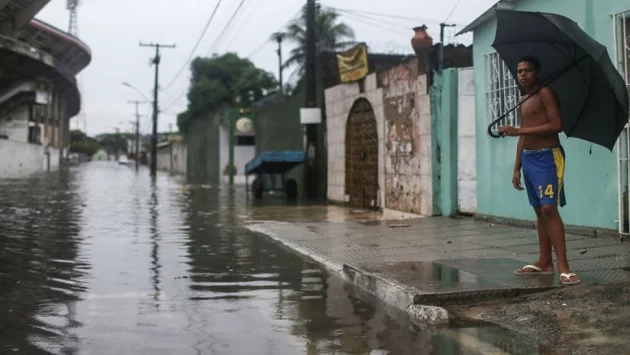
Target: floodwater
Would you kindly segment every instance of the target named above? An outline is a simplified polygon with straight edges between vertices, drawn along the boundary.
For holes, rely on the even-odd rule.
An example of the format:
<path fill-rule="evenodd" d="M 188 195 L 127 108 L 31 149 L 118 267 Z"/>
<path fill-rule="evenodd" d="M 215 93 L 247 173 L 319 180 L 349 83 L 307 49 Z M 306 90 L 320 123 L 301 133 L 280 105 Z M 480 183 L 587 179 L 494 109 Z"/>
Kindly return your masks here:
<path fill-rule="evenodd" d="M 93 162 L 81 167 L 26 179 L 0 181 L 0 354 L 178 354 L 262 354 L 539 354 L 538 348 L 525 339 L 491 328 L 419 329 L 382 307 L 373 307 L 360 301 L 342 281 L 265 238 L 245 231 L 242 226 L 246 215 L 251 212 L 241 190 L 233 192 L 205 187 L 187 188 L 175 178 L 161 173 L 153 184 L 146 169 L 136 172 L 131 168 L 108 162 Z"/>

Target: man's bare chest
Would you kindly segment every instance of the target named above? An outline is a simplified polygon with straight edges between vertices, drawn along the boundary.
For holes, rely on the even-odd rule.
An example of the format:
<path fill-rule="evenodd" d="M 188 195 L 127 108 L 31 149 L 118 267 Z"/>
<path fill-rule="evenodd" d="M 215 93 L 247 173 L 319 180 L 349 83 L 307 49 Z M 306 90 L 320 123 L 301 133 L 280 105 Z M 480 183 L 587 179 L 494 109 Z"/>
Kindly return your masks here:
<path fill-rule="evenodd" d="M 522 103 L 521 108 L 521 119 L 524 125 L 527 125 L 533 121 L 533 123 L 537 123 L 541 121 L 546 119 L 546 112 L 543 104 L 537 94 Z"/>

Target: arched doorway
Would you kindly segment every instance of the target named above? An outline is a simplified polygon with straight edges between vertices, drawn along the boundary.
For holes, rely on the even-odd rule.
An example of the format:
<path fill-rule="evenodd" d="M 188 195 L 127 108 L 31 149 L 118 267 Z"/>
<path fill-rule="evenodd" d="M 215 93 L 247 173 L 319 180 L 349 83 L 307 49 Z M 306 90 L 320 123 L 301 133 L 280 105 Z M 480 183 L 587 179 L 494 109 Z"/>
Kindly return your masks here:
<path fill-rule="evenodd" d="M 345 184 L 346 194 L 350 196 L 350 205 L 359 208 L 376 208 L 378 201 L 378 140 L 376 120 L 372 106 L 368 100 L 361 98 L 354 103 L 347 119 L 345 149 L 346 180 Z"/>

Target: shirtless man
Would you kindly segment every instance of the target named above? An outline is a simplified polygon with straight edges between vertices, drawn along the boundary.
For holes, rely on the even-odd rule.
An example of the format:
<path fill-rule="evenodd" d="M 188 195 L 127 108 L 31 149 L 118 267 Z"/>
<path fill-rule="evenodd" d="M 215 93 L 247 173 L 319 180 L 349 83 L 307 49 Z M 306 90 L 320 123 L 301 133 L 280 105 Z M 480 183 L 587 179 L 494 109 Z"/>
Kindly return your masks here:
<path fill-rule="evenodd" d="M 552 274 L 554 270 L 552 255 L 552 244 L 556 254 L 561 284 L 574 285 L 580 282 L 577 276 L 571 272 L 567 261 L 564 226 L 557 207 L 566 205 L 563 185 L 565 162 L 565 154 L 558 135 L 562 130 L 562 124 L 558 99 L 550 88 L 541 86 L 539 75 L 541 68 L 540 62 L 536 57 L 527 56 L 520 60 L 517 67 L 518 80 L 526 92 L 526 96 L 521 97 L 520 115 L 522 124 L 520 128 L 505 125 L 498 129 L 503 136 L 519 136 L 512 183 L 517 190 L 523 190 L 521 183 L 521 169 L 523 170 L 524 182 L 530 203 L 536 212 L 540 252 L 539 260 L 534 265 L 527 265 L 515 271 L 516 275 Z M 532 97 L 524 102 L 525 98 Z"/>

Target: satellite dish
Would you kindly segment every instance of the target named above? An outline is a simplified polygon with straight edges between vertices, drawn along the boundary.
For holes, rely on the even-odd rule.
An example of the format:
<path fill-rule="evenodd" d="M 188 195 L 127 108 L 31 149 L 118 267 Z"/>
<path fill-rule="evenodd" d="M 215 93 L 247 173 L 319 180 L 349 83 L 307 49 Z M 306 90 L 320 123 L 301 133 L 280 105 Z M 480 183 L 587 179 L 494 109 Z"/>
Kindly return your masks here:
<path fill-rule="evenodd" d="M 236 130 L 240 133 L 245 134 L 252 133 L 253 129 L 253 123 L 251 119 L 244 117 L 241 118 L 236 121 Z"/>

